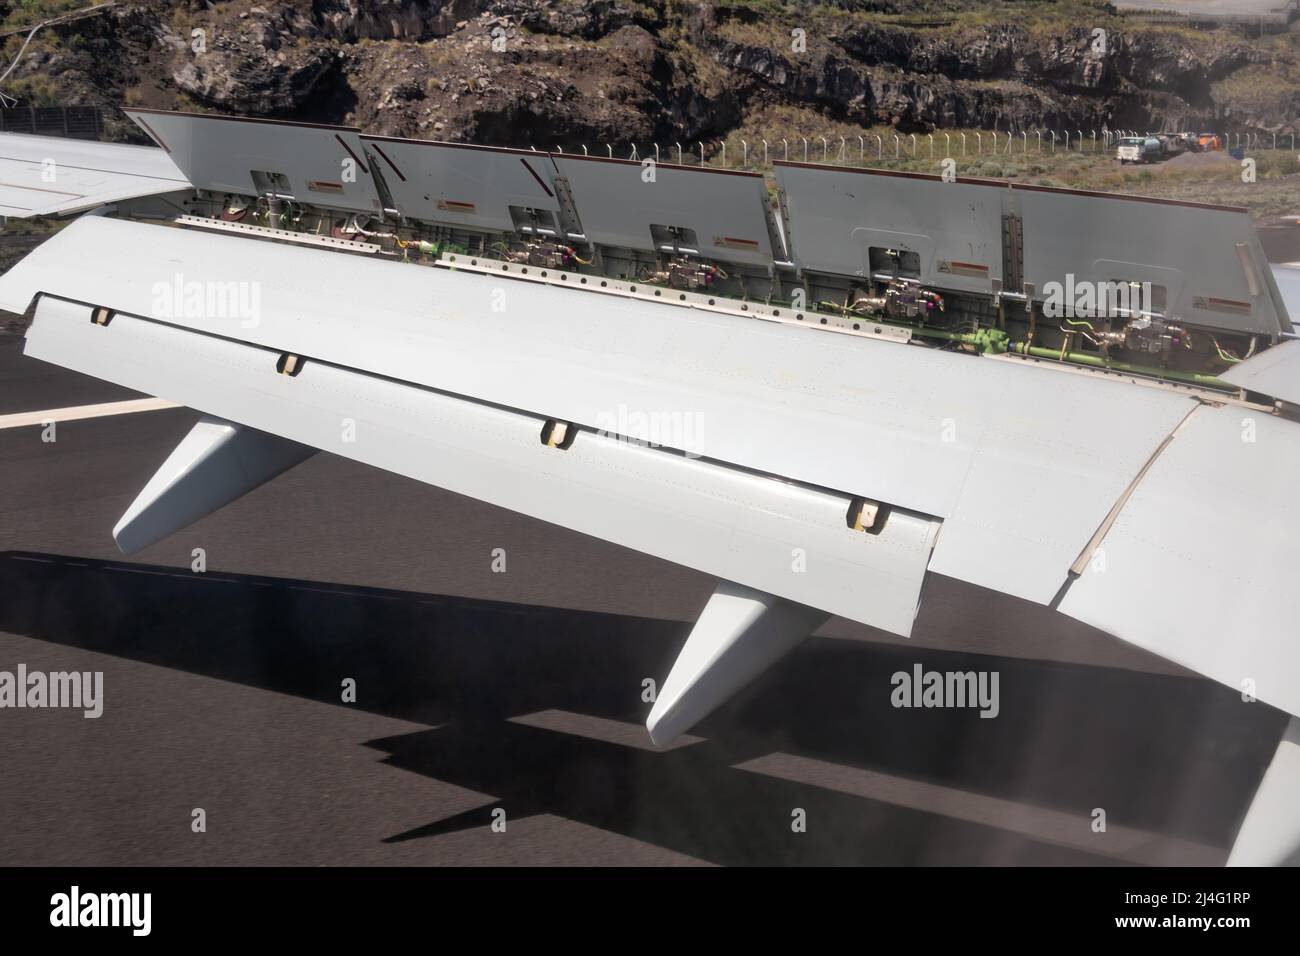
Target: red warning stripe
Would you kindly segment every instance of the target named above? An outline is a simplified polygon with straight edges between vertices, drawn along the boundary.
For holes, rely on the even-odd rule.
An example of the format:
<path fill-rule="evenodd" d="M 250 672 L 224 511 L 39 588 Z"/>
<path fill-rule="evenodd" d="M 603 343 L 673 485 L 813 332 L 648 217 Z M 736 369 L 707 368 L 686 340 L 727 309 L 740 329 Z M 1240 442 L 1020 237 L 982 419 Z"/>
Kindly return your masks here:
<path fill-rule="evenodd" d="M 733 247 L 738 247 L 755 250 L 760 248 L 759 241 L 733 237 L 724 236 L 714 238 L 714 245 Z"/>
<path fill-rule="evenodd" d="M 336 133 L 335 138 L 338 142 L 353 159 L 360 168 L 363 173 L 368 175 L 368 169 L 364 163 L 355 153 L 341 136 Z"/>

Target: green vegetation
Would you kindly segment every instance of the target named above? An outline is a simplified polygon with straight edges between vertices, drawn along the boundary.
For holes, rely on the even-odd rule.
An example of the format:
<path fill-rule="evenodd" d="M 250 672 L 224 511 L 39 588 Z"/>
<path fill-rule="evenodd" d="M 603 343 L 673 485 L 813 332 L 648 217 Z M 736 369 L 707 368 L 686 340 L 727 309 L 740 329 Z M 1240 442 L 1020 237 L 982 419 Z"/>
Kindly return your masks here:
<path fill-rule="evenodd" d="M 19 0 L 7 16 L 0 21 L 0 32 L 33 25 L 52 18 L 94 5 L 95 0 Z"/>
<path fill-rule="evenodd" d="M 41 75 L 33 75 L 19 78 L 11 78 L 5 82 L 4 90 L 7 94 L 20 100 L 24 106 L 40 107 L 60 104 L 61 99 L 58 88 L 48 77 Z"/>

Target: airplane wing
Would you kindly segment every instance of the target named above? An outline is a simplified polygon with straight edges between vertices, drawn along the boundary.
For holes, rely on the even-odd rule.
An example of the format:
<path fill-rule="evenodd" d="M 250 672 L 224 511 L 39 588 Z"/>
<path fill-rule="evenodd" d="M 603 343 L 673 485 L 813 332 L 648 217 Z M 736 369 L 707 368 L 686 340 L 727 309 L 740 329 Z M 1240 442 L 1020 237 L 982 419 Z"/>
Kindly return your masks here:
<path fill-rule="evenodd" d="M 1284 263 L 1272 265 L 1272 270 L 1274 277 L 1287 308 L 1289 312 L 1300 314 L 1300 263 Z"/>
<path fill-rule="evenodd" d="M 26 352 L 305 446 L 347 456 L 680 563 L 754 590 L 901 634 L 909 633 L 927 569 L 1047 605 L 1066 589 L 1060 609 L 1234 687 L 1252 678 L 1260 699 L 1300 714 L 1300 644 L 1293 636 L 1284 571 L 1300 562 L 1300 537 L 1263 515 L 1286 513 L 1294 473 L 1300 469 L 1300 424 L 1183 393 L 868 339 L 814 334 L 790 326 L 462 271 L 411 268 L 405 264 L 100 217 L 73 222 L 0 279 L 0 307 L 21 312 L 39 295 Z M 889 514 L 878 535 L 851 530 L 850 511 L 858 499 L 880 504 Z M 229 308 L 183 308 L 187 295 L 224 290 Z M 1070 585 L 1072 565 L 1099 545 L 1106 558 Z M 1243 417 L 1256 421 L 1255 444 L 1239 439 Z M 545 441 L 553 422 L 567 430 L 561 442 Z M 800 552 L 815 573 L 799 572 Z M 655 422 L 680 425 L 669 436 Z"/>
<path fill-rule="evenodd" d="M 131 116 L 169 152 L 153 151 L 154 183 L 193 187 L 180 216 L 82 216 L 0 277 L 0 309 L 33 313 L 25 353 L 204 412 L 113 530 L 120 547 L 132 552 L 172 533 L 323 449 L 694 568 L 721 580 L 656 699 L 647 727 L 660 744 L 685 731 L 834 614 L 907 636 L 929 572 L 938 573 L 1054 608 L 1292 714 L 1300 716 L 1300 654 L 1288 584 L 1300 555 L 1292 489 L 1300 463 L 1296 345 L 1285 305 L 1288 274 L 1269 269 L 1244 209 L 919 175 L 778 163 L 778 223 L 757 174 L 563 155 L 371 137 L 353 129 L 135 111 Z M 1060 278 L 1158 291 L 1118 330 L 1048 320 L 1045 290 Z M 924 321 L 938 287 L 958 317 Z M 1120 356 L 1079 347 L 1103 333 Z"/>
<path fill-rule="evenodd" d="M 190 183 L 163 149 L 0 132 L 0 216 L 19 218 L 69 215 L 121 200 L 188 190 Z"/>

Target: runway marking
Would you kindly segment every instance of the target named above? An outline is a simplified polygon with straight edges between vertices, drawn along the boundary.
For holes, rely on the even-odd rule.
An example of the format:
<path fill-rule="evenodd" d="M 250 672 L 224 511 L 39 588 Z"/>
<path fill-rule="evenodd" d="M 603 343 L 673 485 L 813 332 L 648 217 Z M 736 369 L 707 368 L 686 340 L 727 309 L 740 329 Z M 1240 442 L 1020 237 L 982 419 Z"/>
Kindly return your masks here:
<path fill-rule="evenodd" d="M 43 425 L 53 422 L 73 421 L 181 407 L 175 403 L 156 398 L 145 398 L 106 403 L 67 407 L 42 411 L 24 412 L 0 416 L 0 430 L 4 429 Z"/>
<path fill-rule="evenodd" d="M 1061 811 L 894 775 L 778 752 L 734 765 L 738 769 L 963 821 L 997 828 L 1041 841 L 1138 863 L 1154 865 L 1222 866 L 1227 851 L 1171 835 L 1110 823 L 1103 833 L 1092 832 L 1087 813 Z"/>

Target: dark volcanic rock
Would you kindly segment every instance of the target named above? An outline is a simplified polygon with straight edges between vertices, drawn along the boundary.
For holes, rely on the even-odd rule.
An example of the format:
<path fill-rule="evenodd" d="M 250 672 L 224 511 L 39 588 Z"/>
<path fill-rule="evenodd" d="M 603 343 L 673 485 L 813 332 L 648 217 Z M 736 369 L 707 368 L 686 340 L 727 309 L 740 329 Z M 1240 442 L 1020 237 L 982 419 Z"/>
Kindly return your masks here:
<path fill-rule="evenodd" d="M 313 18 L 321 27 L 325 35 L 346 42 L 354 42 L 360 39 L 392 39 L 417 41 L 446 36 L 454 32 L 456 23 L 474 17 L 491 8 L 492 4 L 481 0 L 451 0 L 447 2 L 432 0 L 313 0 L 311 5 Z"/>
<path fill-rule="evenodd" d="M 1226 116 L 1259 130 L 1284 134 L 1296 129 L 1300 95 L 1216 95 L 1239 70 L 1291 67 L 1290 55 L 1226 30 L 1199 35 L 1133 26 L 1098 9 L 1099 20 L 1112 26 L 1099 46 L 1092 27 L 1065 23 L 1055 32 L 1011 22 L 964 25 L 959 16 L 923 29 L 877 18 L 871 11 L 908 13 L 915 5 L 887 0 L 835 4 L 842 12 L 818 20 L 808 50 L 792 51 L 789 28 L 824 13 L 821 4 L 676 3 L 656 0 L 121 0 L 109 13 L 46 31 L 50 41 L 33 45 L 15 77 L 40 78 L 42 94 L 55 102 L 193 108 L 349 122 L 382 132 L 507 144 L 690 143 L 721 135 L 741 123 L 749 110 L 771 105 L 811 108 L 837 120 L 921 133 L 941 127 L 1063 128 L 1207 126 Z M 195 29 L 203 30 L 203 51 L 194 51 Z"/>

